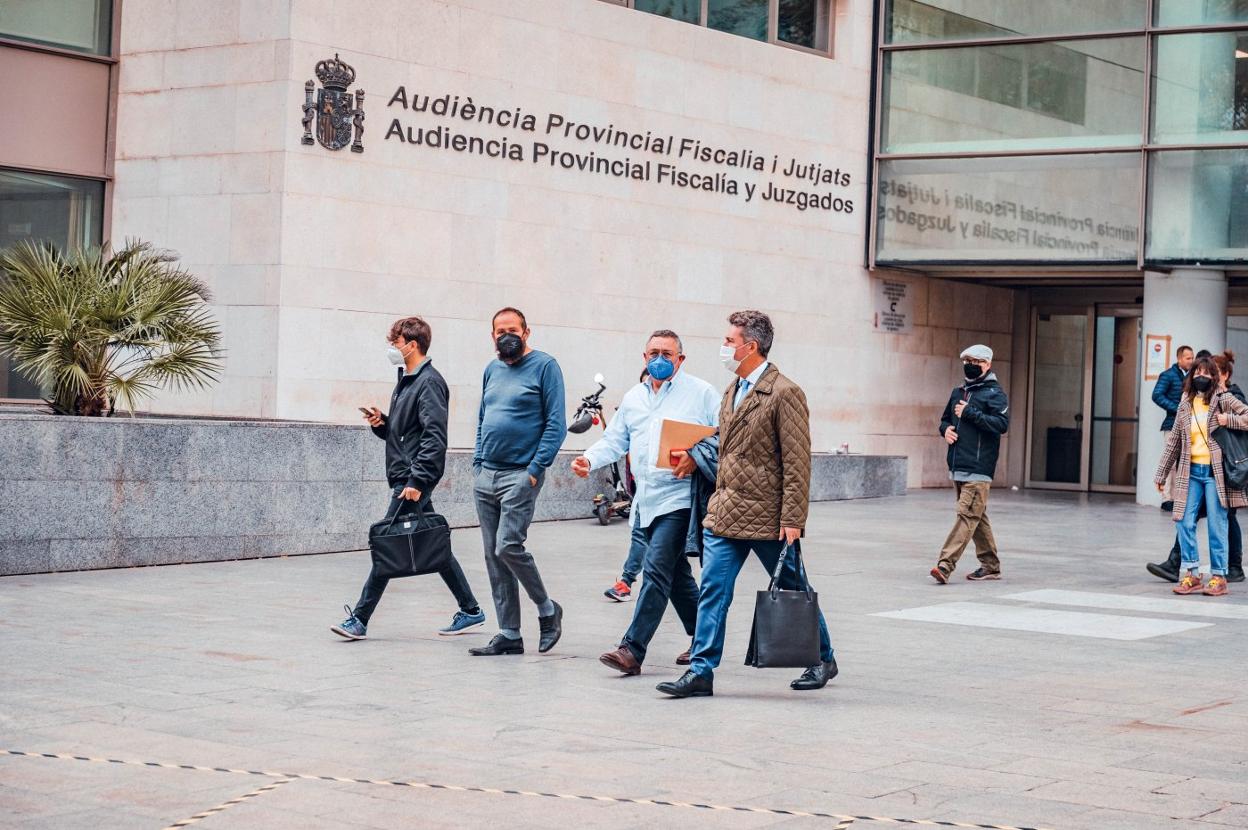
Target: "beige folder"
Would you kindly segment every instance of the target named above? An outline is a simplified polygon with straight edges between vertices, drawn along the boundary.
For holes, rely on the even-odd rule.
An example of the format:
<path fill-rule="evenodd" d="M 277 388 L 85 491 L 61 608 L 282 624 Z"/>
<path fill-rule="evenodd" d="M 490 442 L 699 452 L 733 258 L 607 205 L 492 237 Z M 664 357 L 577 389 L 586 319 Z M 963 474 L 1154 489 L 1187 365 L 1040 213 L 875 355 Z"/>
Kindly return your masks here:
<path fill-rule="evenodd" d="M 706 437 L 715 434 L 718 428 L 668 419 L 664 419 L 662 425 L 656 467 L 671 469 L 675 465 L 671 463 L 670 456 L 671 450 L 687 450 Z"/>

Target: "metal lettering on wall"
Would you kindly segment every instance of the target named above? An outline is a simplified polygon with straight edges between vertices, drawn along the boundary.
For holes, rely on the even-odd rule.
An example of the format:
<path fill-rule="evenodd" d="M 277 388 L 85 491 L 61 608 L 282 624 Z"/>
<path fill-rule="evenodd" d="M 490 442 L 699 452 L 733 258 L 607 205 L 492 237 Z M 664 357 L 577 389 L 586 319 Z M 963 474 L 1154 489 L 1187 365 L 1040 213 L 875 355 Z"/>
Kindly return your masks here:
<path fill-rule="evenodd" d="M 308 80 L 305 84 L 305 97 L 302 122 L 304 132 L 302 144 L 314 145 L 313 127 L 315 123 L 315 140 L 328 149 L 337 151 L 350 144 L 351 152 L 363 153 L 364 90 L 358 88 L 353 94 L 347 91 L 356 78 L 355 70 L 335 54 L 334 59 L 319 61 L 314 72 L 322 84 L 322 89 L 316 90 L 314 81 Z"/>
<path fill-rule="evenodd" d="M 535 110 L 508 100 L 478 100 L 468 93 L 412 91 L 400 84 L 385 104 L 390 117 L 382 141 L 433 153 L 453 153 L 494 162 L 522 164 L 558 175 L 594 175 L 671 190 L 693 191 L 746 204 L 776 205 L 799 213 L 814 212 L 846 216 L 855 213 L 855 177 L 838 163 L 805 155 L 803 151 L 775 152 L 754 144 L 756 136 L 712 140 L 639 124 L 576 120 L 560 112 Z M 362 152 L 363 91 L 356 91 L 354 101 L 346 89 L 355 80 L 355 71 L 336 57 L 316 65 L 324 88 L 318 93 L 312 80 L 306 83 L 303 107 L 303 144 L 320 143 L 331 151 L 343 148 L 354 136 L 351 151 Z"/>

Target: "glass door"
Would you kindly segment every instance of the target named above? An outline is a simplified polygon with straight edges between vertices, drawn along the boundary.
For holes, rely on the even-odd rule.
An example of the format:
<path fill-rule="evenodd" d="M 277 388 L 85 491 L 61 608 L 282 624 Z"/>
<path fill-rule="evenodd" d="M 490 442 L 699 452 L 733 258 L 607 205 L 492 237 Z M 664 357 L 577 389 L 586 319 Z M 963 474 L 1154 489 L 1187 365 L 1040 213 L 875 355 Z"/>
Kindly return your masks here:
<path fill-rule="evenodd" d="M 1098 306 L 1095 315 L 1095 339 L 1092 384 L 1092 416 L 1090 485 L 1093 490 L 1115 492 L 1134 492 L 1136 488 L 1138 421 L 1142 347 L 1141 343 L 1142 309 L 1138 307 L 1121 308 Z"/>
<path fill-rule="evenodd" d="M 1085 426 L 1085 414 L 1089 408 L 1091 387 L 1085 380 L 1091 371 L 1093 321 L 1090 308 L 1050 309 L 1037 307 L 1033 312 L 1028 431 L 1027 456 L 1027 483 L 1028 487 L 1074 490 L 1088 490 L 1088 466 L 1089 434 Z"/>

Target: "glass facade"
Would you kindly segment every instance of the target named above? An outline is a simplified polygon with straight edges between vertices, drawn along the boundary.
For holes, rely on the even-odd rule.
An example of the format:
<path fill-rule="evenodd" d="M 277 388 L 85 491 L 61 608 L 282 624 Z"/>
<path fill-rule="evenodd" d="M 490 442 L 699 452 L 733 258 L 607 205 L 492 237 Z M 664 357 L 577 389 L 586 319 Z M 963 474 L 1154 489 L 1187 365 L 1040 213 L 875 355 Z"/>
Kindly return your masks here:
<path fill-rule="evenodd" d="M 1167 151 L 1150 154 L 1148 259 L 1192 263 L 1235 263 L 1248 258 L 1248 148 L 1236 149 Z"/>
<path fill-rule="evenodd" d="M 831 28 L 830 13 L 831 0 L 779 0 L 777 10 L 777 39 L 782 42 L 822 52 L 829 52 Z"/>
<path fill-rule="evenodd" d="M 890 0 L 882 16 L 877 67 L 880 74 L 874 169 L 873 262 L 885 265 L 1092 263 L 1125 266 L 1237 262 L 1248 253 L 1248 0 L 1109 0 L 1092 4 L 1067 0 Z M 985 221 L 992 229 L 973 233 Z"/>
<path fill-rule="evenodd" d="M 634 0 L 634 9 L 694 24 L 700 23 L 702 1 L 698 0 Z"/>
<path fill-rule="evenodd" d="M 0 249 L 24 240 L 47 241 L 63 249 L 100 244 L 103 213 L 103 182 L 46 175 L 0 169 Z M 40 390 L 11 369 L 7 358 L 0 357 L 0 398 L 39 398 Z"/>
<path fill-rule="evenodd" d="M 625 5 L 638 10 L 756 40 L 787 45 L 826 54 L 831 51 L 832 0 L 606 0 L 615 4 Z"/>
<path fill-rule="evenodd" d="M 3 0 L 0 4 L 0 36 L 93 54 L 106 55 L 111 53 L 112 0 Z"/>
<path fill-rule="evenodd" d="M 768 0 L 709 0 L 707 10 L 707 27 L 758 40 L 767 40 L 769 8 Z"/>
<path fill-rule="evenodd" d="M 1248 22 L 1248 0 L 1158 0 L 1155 16 L 1156 26 L 1167 26 L 1214 24 L 1240 22 Z"/>
<path fill-rule="evenodd" d="M 1248 32 L 1209 33 L 1164 35 L 1156 39 L 1153 61 L 1152 108 L 1152 138 L 1155 143 L 1172 144 L 1217 142 L 1248 142 Z"/>
<path fill-rule="evenodd" d="M 887 152 L 898 153 L 1034 148 L 1093 147 L 1140 143 L 1142 129 L 1145 59 L 1142 37 L 888 52 L 884 57 L 883 147 Z"/>
<path fill-rule="evenodd" d="M 1139 171 L 1137 159 L 1120 153 L 1092 155 L 892 160 L 880 163 L 876 205 L 878 259 L 916 263 L 955 263 L 1049 261 L 1102 263 L 1134 262 L 1138 240 Z"/>
<path fill-rule="evenodd" d="M 909 43 L 1089 33 L 1143 28 L 1148 14 L 1149 0 L 1004 0 L 890 0 L 885 16 L 885 40 L 890 43 Z M 1192 0 L 1176 0 L 1176 4 L 1190 4 Z"/>

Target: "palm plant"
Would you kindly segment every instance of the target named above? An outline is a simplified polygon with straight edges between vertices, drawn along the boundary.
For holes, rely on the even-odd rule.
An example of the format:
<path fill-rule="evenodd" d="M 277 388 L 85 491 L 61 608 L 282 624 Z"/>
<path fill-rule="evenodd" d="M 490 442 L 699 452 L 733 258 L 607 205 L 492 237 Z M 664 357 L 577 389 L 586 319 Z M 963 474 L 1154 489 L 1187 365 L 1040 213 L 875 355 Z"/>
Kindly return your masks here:
<path fill-rule="evenodd" d="M 16 369 L 43 388 L 54 413 L 97 416 L 123 408 L 133 414 L 137 403 L 167 386 L 179 390 L 205 387 L 218 379 L 222 361 L 219 328 L 206 307 L 211 294 L 201 281 L 177 266 L 177 256 L 136 240 L 115 253 L 99 247 L 62 253 L 50 244 L 22 242 L 0 252 L 0 353 L 10 357 Z"/>

